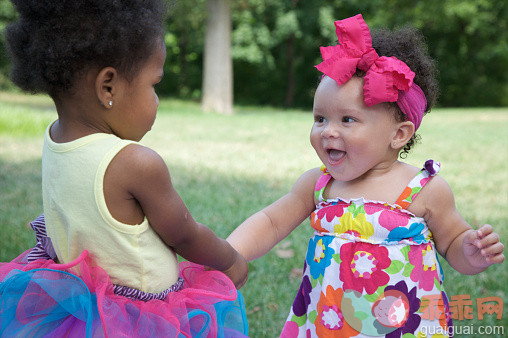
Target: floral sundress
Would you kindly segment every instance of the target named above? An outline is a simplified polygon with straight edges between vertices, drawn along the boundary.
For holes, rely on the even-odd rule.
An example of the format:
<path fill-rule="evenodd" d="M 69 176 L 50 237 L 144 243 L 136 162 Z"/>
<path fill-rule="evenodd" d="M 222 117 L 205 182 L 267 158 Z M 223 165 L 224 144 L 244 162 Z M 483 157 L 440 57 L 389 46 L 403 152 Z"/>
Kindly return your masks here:
<path fill-rule="evenodd" d="M 323 166 L 323 172 L 316 184 L 316 198 L 319 202 L 310 217 L 311 225 L 315 232 L 309 243 L 304 266 L 303 279 L 280 337 L 403 337 L 429 337 L 428 332 L 436 333 L 435 337 L 447 337 L 452 323 L 448 300 L 442 284 L 443 276 L 430 230 L 423 219 L 406 210 L 424 186 L 440 169 L 439 163 L 428 159 L 423 168 L 404 190 L 395 205 L 361 198 L 346 200 L 339 198 L 324 200 L 323 192 L 332 177 Z"/>

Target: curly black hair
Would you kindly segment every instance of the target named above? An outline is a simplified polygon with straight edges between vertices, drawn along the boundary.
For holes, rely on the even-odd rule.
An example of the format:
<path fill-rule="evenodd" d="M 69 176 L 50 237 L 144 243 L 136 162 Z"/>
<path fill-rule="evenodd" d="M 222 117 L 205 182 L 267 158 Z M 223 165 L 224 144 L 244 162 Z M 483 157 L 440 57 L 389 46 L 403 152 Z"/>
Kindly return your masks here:
<path fill-rule="evenodd" d="M 418 30 L 412 27 L 404 27 L 400 29 L 392 31 L 385 29 L 372 30 L 372 46 L 380 56 L 394 56 L 408 65 L 415 74 L 414 82 L 420 87 L 426 96 L 427 104 L 425 114 L 429 113 L 434 105 L 437 101 L 439 94 L 439 89 L 437 77 L 438 73 L 435 61 L 430 57 L 423 34 Z M 420 135 L 415 133 L 409 141 L 404 147 L 400 155 L 404 159 L 412 147 L 421 139 Z M 406 116 L 400 109 L 396 103 L 390 103 L 396 112 L 396 117 L 398 121 L 403 121 L 407 120 Z"/>
<path fill-rule="evenodd" d="M 79 75 L 94 67 L 101 69 L 108 66 L 115 67 L 125 78 L 132 80 L 144 63 L 148 59 L 163 36 L 166 7 L 164 0 L 11 0 L 19 14 L 19 19 L 6 28 L 6 38 L 8 50 L 12 61 L 11 80 L 23 90 L 34 93 L 46 93 L 55 98 L 70 91 Z"/>

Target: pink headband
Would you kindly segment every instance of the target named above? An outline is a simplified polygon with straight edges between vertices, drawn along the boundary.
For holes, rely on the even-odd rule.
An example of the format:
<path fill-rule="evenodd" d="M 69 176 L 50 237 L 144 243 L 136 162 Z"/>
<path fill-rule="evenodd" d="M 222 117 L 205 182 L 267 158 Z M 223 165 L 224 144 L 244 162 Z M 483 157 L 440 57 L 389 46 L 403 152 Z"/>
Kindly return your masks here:
<path fill-rule="evenodd" d="M 413 81 L 415 74 L 405 63 L 395 57 L 379 56 L 372 46 L 372 41 L 369 29 L 361 14 L 343 20 L 335 21 L 336 32 L 340 45 L 319 47 L 324 61 L 314 67 L 333 79 L 340 85 L 348 81 L 355 73 L 357 68 L 366 72 L 364 79 L 364 99 L 367 106 L 371 106 L 383 102 L 396 102 L 409 121 L 413 123 L 416 131 L 420 125 L 427 103 L 424 93 Z"/>

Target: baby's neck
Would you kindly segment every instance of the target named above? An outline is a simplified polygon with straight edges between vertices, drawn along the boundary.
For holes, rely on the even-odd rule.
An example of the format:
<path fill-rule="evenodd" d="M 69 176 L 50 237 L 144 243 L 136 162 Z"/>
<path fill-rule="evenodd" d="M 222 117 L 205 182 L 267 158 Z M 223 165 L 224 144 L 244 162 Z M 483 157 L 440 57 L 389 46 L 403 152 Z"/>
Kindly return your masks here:
<path fill-rule="evenodd" d="M 103 121 L 101 117 L 102 113 L 93 107 L 78 100 L 66 99 L 68 100 L 54 100 L 58 115 L 58 120 L 51 128 L 50 133 L 52 140 L 58 143 L 68 142 L 96 133 L 111 133 L 107 126 Z"/>
<path fill-rule="evenodd" d="M 362 197 L 366 199 L 391 203 L 395 202 L 411 179 L 417 174 L 418 170 L 417 168 L 402 162 L 395 160 L 392 164 L 382 167 L 377 168 L 368 172 L 356 179 L 346 182 L 334 180 L 331 182 L 325 193 L 327 198 L 340 198 L 349 200 Z"/>
<path fill-rule="evenodd" d="M 58 122 L 54 124 L 51 130 L 51 136 L 54 141 L 59 143 L 72 141 L 82 137 L 96 133 L 112 133 L 107 122 L 107 114 L 109 111 L 102 106 L 97 96 L 95 89 L 95 81 L 97 73 L 96 69 L 90 69 L 81 76 L 77 78 L 71 90 L 53 97 L 58 116 Z"/>

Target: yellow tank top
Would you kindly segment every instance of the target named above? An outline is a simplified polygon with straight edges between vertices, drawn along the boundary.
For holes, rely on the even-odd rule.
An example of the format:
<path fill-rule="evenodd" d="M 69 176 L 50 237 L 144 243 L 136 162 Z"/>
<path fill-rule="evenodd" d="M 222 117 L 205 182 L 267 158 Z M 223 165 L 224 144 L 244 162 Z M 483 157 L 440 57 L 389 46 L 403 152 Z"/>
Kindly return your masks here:
<path fill-rule="evenodd" d="M 42 181 L 43 203 L 47 233 L 51 240 L 60 263 L 67 263 L 77 258 L 83 250 L 88 250 L 93 263 L 103 268 L 109 275 L 113 284 L 122 285 L 152 293 L 162 292 L 176 282 L 178 277 L 178 263 L 175 253 L 166 245 L 152 228 L 146 217 L 140 225 L 128 225 L 115 220 L 107 208 L 103 191 L 103 181 L 107 167 L 116 154 L 129 144 L 138 144 L 133 141 L 123 140 L 112 134 L 97 133 L 66 143 L 55 143 L 50 136 L 51 125 L 46 129 L 42 157 Z"/>

